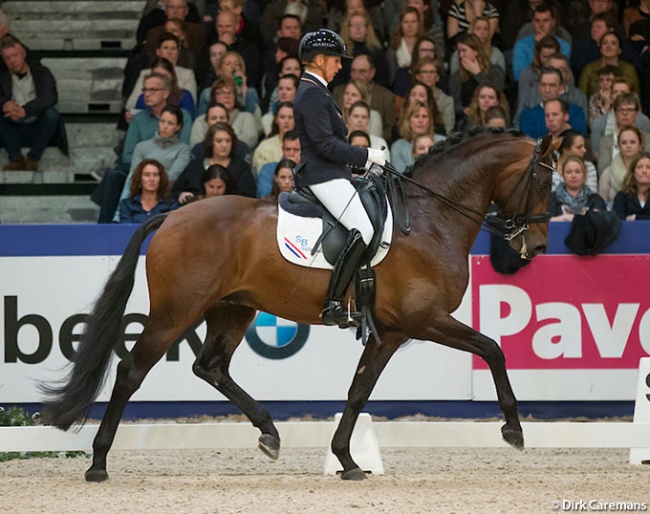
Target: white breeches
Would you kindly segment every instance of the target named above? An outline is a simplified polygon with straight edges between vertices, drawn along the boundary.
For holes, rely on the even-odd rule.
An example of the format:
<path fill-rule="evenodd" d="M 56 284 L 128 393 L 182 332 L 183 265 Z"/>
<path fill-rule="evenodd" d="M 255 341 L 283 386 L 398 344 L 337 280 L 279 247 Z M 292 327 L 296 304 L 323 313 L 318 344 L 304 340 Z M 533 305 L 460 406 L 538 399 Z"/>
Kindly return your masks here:
<path fill-rule="evenodd" d="M 353 185 L 347 179 L 335 179 L 330 181 L 318 184 L 310 185 L 309 188 L 318 199 L 333 216 L 344 226 L 349 230 L 356 229 L 360 231 L 363 240 L 366 245 L 369 245 L 374 234 L 373 226 Z"/>

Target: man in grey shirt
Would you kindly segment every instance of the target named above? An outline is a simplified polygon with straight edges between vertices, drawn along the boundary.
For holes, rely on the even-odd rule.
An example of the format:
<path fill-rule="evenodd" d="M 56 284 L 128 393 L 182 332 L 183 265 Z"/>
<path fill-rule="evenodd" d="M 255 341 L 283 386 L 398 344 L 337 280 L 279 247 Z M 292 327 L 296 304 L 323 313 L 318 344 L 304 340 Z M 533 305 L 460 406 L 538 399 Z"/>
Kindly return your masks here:
<path fill-rule="evenodd" d="M 10 162 L 4 166 L 4 170 L 19 170 L 38 171 L 39 161 L 46 147 L 55 133 L 61 120 L 60 114 L 55 108 L 58 98 L 55 79 L 49 70 L 36 61 L 27 61 L 25 48 L 20 42 L 11 36 L 5 36 L 0 43 L 1 55 L 7 69 L 0 72 L 0 103 L 3 115 L 0 119 L 0 143 L 7 151 Z M 26 157 L 21 153 L 23 145 L 30 148 Z"/>

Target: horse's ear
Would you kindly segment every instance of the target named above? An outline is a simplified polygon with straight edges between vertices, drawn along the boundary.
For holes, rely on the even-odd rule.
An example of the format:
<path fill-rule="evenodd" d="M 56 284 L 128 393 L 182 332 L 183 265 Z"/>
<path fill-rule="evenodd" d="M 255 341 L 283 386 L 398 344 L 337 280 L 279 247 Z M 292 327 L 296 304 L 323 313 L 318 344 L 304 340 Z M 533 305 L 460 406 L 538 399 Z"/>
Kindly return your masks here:
<path fill-rule="evenodd" d="M 553 154 L 553 153 L 557 152 L 562 142 L 562 138 L 557 138 L 559 139 L 553 140 L 553 135 L 547 134 L 542 140 L 540 151 L 542 158 L 545 158 L 549 153 Z"/>
<path fill-rule="evenodd" d="M 551 144 L 553 140 L 553 139 L 552 135 L 548 134 L 549 135 L 544 136 L 542 140 L 540 151 L 541 155 L 544 156 L 546 155 L 552 145 Z"/>

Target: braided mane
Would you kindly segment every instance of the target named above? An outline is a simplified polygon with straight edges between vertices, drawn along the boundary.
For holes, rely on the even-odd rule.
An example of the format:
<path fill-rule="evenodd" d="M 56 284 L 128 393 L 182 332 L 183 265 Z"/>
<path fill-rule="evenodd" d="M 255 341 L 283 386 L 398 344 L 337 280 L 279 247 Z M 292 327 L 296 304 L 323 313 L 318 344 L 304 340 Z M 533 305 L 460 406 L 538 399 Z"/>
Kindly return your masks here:
<path fill-rule="evenodd" d="M 403 174 L 410 177 L 416 169 L 420 168 L 433 156 L 438 156 L 444 153 L 451 148 L 475 136 L 485 134 L 509 134 L 518 137 L 525 137 L 524 133 L 516 129 L 505 129 L 497 127 L 473 127 L 467 131 L 454 133 L 444 140 L 437 143 L 429 148 L 428 153 L 418 157 L 413 165 L 409 166 Z"/>

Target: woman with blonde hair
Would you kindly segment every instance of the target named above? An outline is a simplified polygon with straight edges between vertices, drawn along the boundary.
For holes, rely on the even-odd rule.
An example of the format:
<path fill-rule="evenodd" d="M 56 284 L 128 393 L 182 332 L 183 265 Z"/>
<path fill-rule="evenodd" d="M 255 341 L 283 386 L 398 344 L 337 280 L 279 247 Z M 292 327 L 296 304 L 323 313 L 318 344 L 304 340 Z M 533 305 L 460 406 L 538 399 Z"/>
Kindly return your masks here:
<path fill-rule="evenodd" d="M 615 197 L 623 188 L 624 181 L 631 164 L 644 148 L 645 142 L 644 133 L 635 126 L 626 125 L 619 130 L 617 139 L 619 152 L 612 160 L 611 164 L 602 171 L 598 186 L 599 194 L 608 201 L 613 201 Z"/>
<path fill-rule="evenodd" d="M 566 158 L 560 169 L 562 180 L 556 190 L 552 192 L 549 210 L 552 217 L 550 221 L 572 221 L 575 215 L 584 215 L 589 209 L 606 211 L 606 205 L 603 199 L 586 185 L 587 175 L 587 169 L 585 163 L 580 157 L 573 155 Z"/>
<path fill-rule="evenodd" d="M 221 57 L 217 71 L 217 76 L 220 78 L 228 77 L 233 79 L 237 89 L 237 94 L 236 101 L 238 105 L 242 106 L 244 111 L 253 114 L 261 128 L 261 118 L 262 114 L 259 104 L 259 94 L 255 88 L 247 85 L 246 64 L 241 54 L 235 51 L 228 51 Z M 208 105 L 212 96 L 213 83 L 212 87 L 203 91 L 200 97 L 198 107 L 198 115 L 205 114 Z"/>
<path fill-rule="evenodd" d="M 240 105 L 237 100 L 238 90 L 235 82 L 231 76 L 223 76 L 214 82 L 210 90 L 210 103 L 220 103 L 224 105 L 228 111 L 229 121 L 236 133 L 238 138 L 243 141 L 252 149 L 257 145 L 261 128 L 258 128 L 257 121 L 254 115 L 247 111 L 240 109 Z"/>
<path fill-rule="evenodd" d="M 620 219 L 629 221 L 636 220 L 650 220 L 650 153 L 643 152 L 631 163 L 624 180 L 622 190 L 615 196 L 613 208 L 614 211 Z"/>
<path fill-rule="evenodd" d="M 485 115 L 488 109 L 493 106 L 498 106 L 502 108 L 509 120 L 509 105 L 504 93 L 492 85 L 487 83 L 480 86 L 476 89 L 471 102 L 467 110 L 467 118 L 468 126 L 463 128 L 468 128 L 471 126 L 486 126 L 486 122 Z"/>
<path fill-rule="evenodd" d="M 371 52 L 382 49 L 382 45 L 373 29 L 373 23 L 367 10 L 361 12 L 347 13 L 343 19 L 340 31 L 340 35 L 352 56 L 358 55 L 353 52 L 357 45 Z"/>
<path fill-rule="evenodd" d="M 415 160 L 420 156 L 428 154 L 428 149 L 432 146 L 436 144 L 434 136 L 427 134 L 421 134 L 414 137 L 412 145 L 412 153 Z"/>
<path fill-rule="evenodd" d="M 468 33 L 473 34 L 478 38 L 483 46 L 484 52 L 489 58 L 493 66 L 499 66 L 505 70 L 506 69 L 505 58 L 503 54 L 499 48 L 492 46 L 490 28 L 490 21 L 484 17 L 480 16 L 473 19 L 469 28 Z M 458 70 L 459 64 L 458 52 L 455 50 L 450 59 L 450 74 Z"/>
<path fill-rule="evenodd" d="M 350 112 L 350 108 L 355 102 L 362 101 L 367 103 L 368 91 L 367 87 L 363 82 L 356 80 L 351 80 L 345 85 L 342 101 L 341 110 L 343 114 L 343 119 L 348 125 L 348 117 Z M 372 135 L 381 137 L 383 133 L 383 121 L 380 114 L 375 110 L 370 110 L 370 119 L 368 127 L 368 132 Z"/>
<path fill-rule="evenodd" d="M 341 0 L 327 3 L 331 7 L 327 16 L 327 29 L 331 30 L 339 34 L 343 38 L 343 32 L 345 25 L 345 19 L 355 14 L 363 13 L 367 15 L 370 22 L 369 27 L 374 29 L 372 31 L 376 33 L 376 39 L 384 40 L 383 25 L 383 16 L 382 9 L 378 2 L 370 2 L 366 0 Z M 348 45 L 348 41 L 343 39 L 346 45 Z"/>
<path fill-rule="evenodd" d="M 417 101 L 410 104 L 406 109 L 399 123 L 399 129 L 401 138 L 394 142 L 391 148 L 392 161 L 397 171 L 403 173 L 409 165 L 414 163 L 412 148 L 413 139 L 417 136 L 423 134 L 433 135 L 435 142 L 446 139 L 442 136 L 434 135 L 434 123 L 429 113 L 428 107 L 423 103 Z"/>
<path fill-rule="evenodd" d="M 460 65 L 458 71 L 451 76 L 450 83 L 450 92 L 455 104 L 457 125 L 465 114 L 465 110 L 470 104 L 475 91 L 478 86 L 485 83 L 491 83 L 499 90 L 503 90 L 505 82 L 505 71 L 499 66 L 492 66 L 479 39 L 474 34 L 464 34 L 459 37 L 457 45 Z"/>
<path fill-rule="evenodd" d="M 401 137 L 400 132 L 402 126 L 407 112 L 410 105 L 414 103 L 419 102 L 425 105 L 433 124 L 434 132 L 446 135 L 445 127 L 442 115 L 434 98 L 432 90 L 423 83 L 415 80 L 412 87 L 408 90 L 398 116 L 398 121 L 394 129 L 394 139 Z"/>
<path fill-rule="evenodd" d="M 353 58 L 363 54 L 369 55 L 375 65 L 376 73 L 374 79 L 376 82 L 384 86 L 389 86 L 389 77 L 384 49 L 382 44 L 373 28 L 373 24 L 370 14 L 366 11 L 347 13 L 342 22 L 340 35 L 346 45 L 348 53 Z M 349 81 L 352 59 L 346 59 L 342 61 L 342 70 L 338 73 L 333 82 L 335 86 Z"/>

